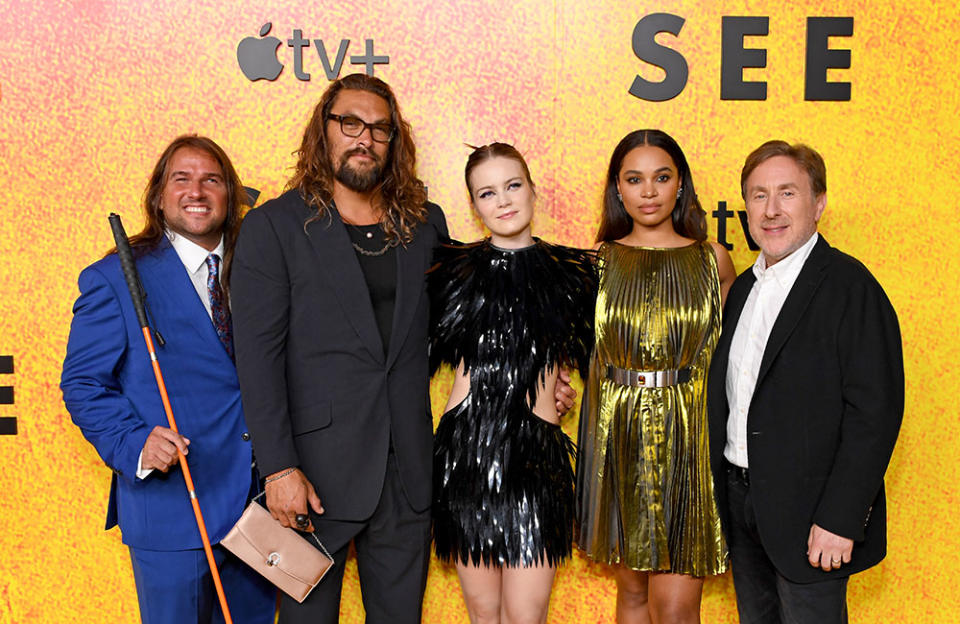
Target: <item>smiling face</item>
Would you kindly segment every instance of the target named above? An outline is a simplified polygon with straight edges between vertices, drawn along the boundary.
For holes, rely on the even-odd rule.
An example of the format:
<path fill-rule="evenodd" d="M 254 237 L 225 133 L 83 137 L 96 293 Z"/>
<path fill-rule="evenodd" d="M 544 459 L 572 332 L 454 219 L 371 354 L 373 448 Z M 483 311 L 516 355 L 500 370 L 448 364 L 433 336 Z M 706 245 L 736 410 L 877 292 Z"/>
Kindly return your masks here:
<path fill-rule="evenodd" d="M 677 167 L 668 153 L 661 148 L 649 145 L 634 148 L 624 156 L 617 180 L 617 188 L 622 198 L 624 208 L 633 221 L 633 229 L 644 228 L 655 230 L 663 228 L 673 229 L 671 217 L 677 198 L 677 194 L 680 183 Z"/>
<path fill-rule="evenodd" d="M 809 175 L 793 158 L 786 156 L 774 156 L 757 166 L 750 174 L 744 183 L 746 207 L 750 233 L 763 252 L 767 266 L 771 266 L 794 252 L 810 239 L 817 229 L 817 223 L 826 205 L 826 193 L 817 195 L 813 192 Z"/>
<path fill-rule="evenodd" d="M 485 225 L 491 231 L 491 242 L 495 245 L 506 248 L 519 248 L 532 244 L 531 225 L 535 195 L 531 184 L 525 173 L 522 164 L 515 159 L 498 156 L 485 160 L 473 168 L 469 175 L 468 183 L 473 205 Z"/>
<path fill-rule="evenodd" d="M 166 228 L 211 251 L 219 244 L 227 211 L 227 187 L 222 170 L 217 160 L 210 154 L 203 150 L 191 147 L 181 147 L 173 153 L 167 166 L 166 179 L 161 196 L 161 208 Z"/>
<path fill-rule="evenodd" d="M 373 190 L 381 180 L 389 151 L 389 142 L 383 143 L 374 141 L 369 127 L 363 129 L 358 137 L 350 137 L 343 133 L 340 122 L 333 119 L 327 119 L 325 126 L 330 162 L 334 172 L 336 181 L 353 191 L 363 193 Z M 383 98 L 371 92 L 353 89 L 344 89 L 338 94 L 329 111 L 333 115 L 357 118 L 368 124 L 391 124 L 391 114 L 389 103 Z"/>

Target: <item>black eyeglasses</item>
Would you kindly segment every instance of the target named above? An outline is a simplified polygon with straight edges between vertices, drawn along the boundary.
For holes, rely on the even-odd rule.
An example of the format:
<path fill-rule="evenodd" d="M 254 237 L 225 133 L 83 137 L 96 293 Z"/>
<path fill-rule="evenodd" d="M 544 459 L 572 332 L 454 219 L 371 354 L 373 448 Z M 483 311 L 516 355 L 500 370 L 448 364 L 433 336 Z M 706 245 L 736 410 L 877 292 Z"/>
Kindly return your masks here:
<path fill-rule="evenodd" d="M 359 137 L 369 127 L 371 136 L 374 141 L 380 143 L 387 143 L 391 140 L 395 130 L 390 124 L 378 123 L 368 123 L 354 116 L 344 116 L 332 114 L 328 114 L 327 119 L 339 122 L 340 127 L 343 134 L 349 137 Z"/>

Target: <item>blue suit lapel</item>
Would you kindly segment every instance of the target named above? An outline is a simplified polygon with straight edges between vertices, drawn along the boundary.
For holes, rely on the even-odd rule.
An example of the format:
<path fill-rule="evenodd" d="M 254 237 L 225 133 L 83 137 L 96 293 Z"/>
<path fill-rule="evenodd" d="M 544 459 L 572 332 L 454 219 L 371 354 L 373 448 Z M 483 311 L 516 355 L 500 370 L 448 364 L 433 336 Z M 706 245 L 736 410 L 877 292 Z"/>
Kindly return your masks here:
<path fill-rule="evenodd" d="M 152 327 L 166 337 L 163 326 L 165 321 L 183 323 L 189 326 L 194 332 L 199 345 L 206 349 L 217 350 L 226 360 L 230 359 L 203 304 L 200 299 L 181 260 L 167 239 L 164 236 L 156 250 L 146 255 L 137 262 L 142 284 L 147 296 L 148 316 Z M 186 336 L 179 333 L 169 339 L 185 340 Z"/>

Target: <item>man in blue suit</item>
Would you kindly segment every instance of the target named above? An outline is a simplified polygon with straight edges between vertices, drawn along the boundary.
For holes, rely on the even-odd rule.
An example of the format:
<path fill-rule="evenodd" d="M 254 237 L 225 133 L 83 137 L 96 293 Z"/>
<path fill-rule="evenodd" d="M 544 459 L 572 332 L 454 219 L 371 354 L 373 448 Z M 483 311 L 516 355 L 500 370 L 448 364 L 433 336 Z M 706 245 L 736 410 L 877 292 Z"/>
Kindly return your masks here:
<path fill-rule="evenodd" d="M 276 592 L 273 586 L 218 545 L 241 514 L 257 482 L 252 466 L 250 437 L 246 430 L 233 355 L 230 317 L 224 285 L 240 223 L 243 188 L 225 152 L 209 138 L 184 135 L 168 145 L 154 168 L 144 196 L 145 228 L 131 240 L 170 400 L 181 433 L 169 429 L 148 355 L 116 253 L 112 252 L 82 271 L 61 382 L 65 403 L 74 421 L 114 473 L 105 528 L 119 524 L 124 542 L 130 549 L 143 623 L 223 622 L 223 618 L 177 458 L 177 449 L 186 453 L 234 622 L 273 623 Z"/>

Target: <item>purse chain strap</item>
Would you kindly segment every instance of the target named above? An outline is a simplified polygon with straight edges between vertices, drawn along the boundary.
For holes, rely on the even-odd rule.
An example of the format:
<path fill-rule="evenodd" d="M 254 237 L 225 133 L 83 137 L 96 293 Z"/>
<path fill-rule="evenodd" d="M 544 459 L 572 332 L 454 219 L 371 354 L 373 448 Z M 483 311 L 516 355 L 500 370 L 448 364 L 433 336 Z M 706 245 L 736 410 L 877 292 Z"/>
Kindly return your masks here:
<path fill-rule="evenodd" d="M 323 554 L 329 559 L 333 562 L 335 562 L 334 559 L 317 536 L 315 532 L 311 532 L 310 534 Z M 252 501 L 256 501 L 265 495 L 265 491 L 258 494 L 252 498 Z"/>

